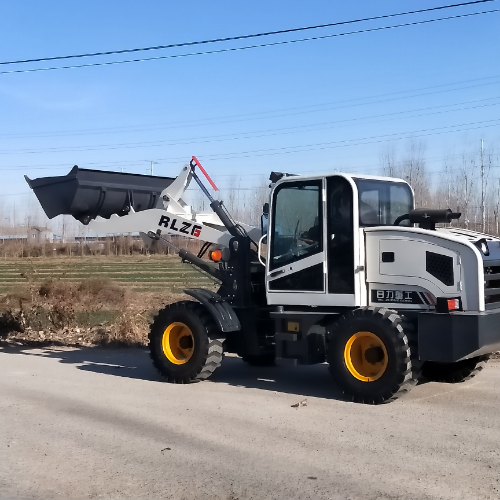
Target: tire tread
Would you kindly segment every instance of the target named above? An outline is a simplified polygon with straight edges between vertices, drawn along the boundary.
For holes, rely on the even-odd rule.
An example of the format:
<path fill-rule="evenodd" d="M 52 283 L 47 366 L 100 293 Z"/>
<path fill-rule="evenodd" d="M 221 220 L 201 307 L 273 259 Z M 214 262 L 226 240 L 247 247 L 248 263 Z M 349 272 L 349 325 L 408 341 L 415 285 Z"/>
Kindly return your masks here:
<path fill-rule="evenodd" d="M 213 319 L 202 304 L 187 300 L 168 305 L 157 313 L 151 325 L 149 335 L 150 348 L 149 353 L 154 366 L 160 375 L 161 379 L 167 382 L 177 384 L 186 384 L 205 380 L 210 377 L 215 370 L 221 365 L 224 354 L 223 347 L 224 338 L 222 332 L 217 328 Z M 208 342 L 208 348 L 204 363 L 193 369 L 191 373 L 187 376 L 174 375 L 166 373 L 160 359 L 151 347 L 158 333 L 157 328 L 172 311 L 177 309 L 183 312 L 197 317 L 202 324 L 206 331 Z"/>
<path fill-rule="evenodd" d="M 417 357 L 417 336 L 413 324 L 395 310 L 379 307 L 364 306 L 358 309 L 351 310 L 335 323 L 331 331 L 333 337 L 343 326 L 357 319 L 372 319 L 376 318 L 392 331 L 397 342 L 395 345 L 396 349 L 398 371 L 394 383 L 380 394 L 366 394 L 352 391 L 345 385 L 340 387 L 345 398 L 353 402 L 369 404 L 377 404 L 391 402 L 408 393 L 417 382 L 420 375 L 421 367 Z M 330 372 L 335 376 L 335 370 L 330 361 Z"/>
<path fill-rule="evenodd" d="M 422 376 L 426 379 L 430 381 L 446 383 L 460 383 L 471 379 L 483 370 L 490 357 L 489 354 L 453 363 L 445 363 L 427 362 L 423 364 Z"/>

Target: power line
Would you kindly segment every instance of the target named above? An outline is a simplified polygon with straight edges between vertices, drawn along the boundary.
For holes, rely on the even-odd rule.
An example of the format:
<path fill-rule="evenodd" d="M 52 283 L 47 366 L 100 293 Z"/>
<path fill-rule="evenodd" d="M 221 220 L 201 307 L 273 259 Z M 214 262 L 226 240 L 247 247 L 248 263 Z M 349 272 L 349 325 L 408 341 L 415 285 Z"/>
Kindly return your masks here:
<path fill-rule="evenodd" d="M 144 161 L 142 158 L 134 160 L 123 160 L 111 161 L 87 162 L 80 164 L 80 168 L 99 167 L 102 169 L 113 168 L 113 166 L 120 165 L 124 168 L 123 165 L 127 165 L 127 167 L 136 167 Z M 68 162 L 64 163 L 54 164 L 18 165 L 7 168 L 0 167 L 2 171 L 16 171 L 21 169 L 26 170 L 68 170 Z M 443 160 L 450 160 L 454 158 L 462 158 L 463 154 L 448 154 L 444 156 L 426 158 L 426 162 L 431 163 Z M 378 167 L 379 163 L 375 164 L 366 164 L 361 167 L 348 167 L 352 170 L 361 169 L 365 170 L 368 167 Z M 156 158 L 157 164 L 165 165 L 173 160 L 168 158 Z M 247 177 L 268 175 L 264 173 L 254 173 L 250 174 L 239 174 L 239 177 Z M 235 174 L 215 174 L 214 177 L 233 177 Z M 343 161 L 355 159 L 359 159 L 359 156 L 354 157 L 343 157 L 339 159 Z M 304 170 L 301 169 L 302 172 L 313 172 L 318 170 Z M 174 161 L 179 161 L 186 160 L 186 157 L 182 159 L 177 159 Z M 275 167 L 274 162 L 269 168 Z M 490 149 L 490 152 L 497 150 Z M 298 162 L 302 165 L 302 161 Z"/>
<path fill-rule="evenodd" d="M 363 142 L 355 144 L 348 144 L 354 141 L 364 141 L 374 139 L 382 139 L 374 141 L 376 143 L 385 141 L 391 138 L 396 140 L 411 137 L 421 137 L 436 134 L 448 133 L 492 127 L 500 125 L 500 123 L 491 123 L 494 122 L 500 122 L 500 119 L 493 119 L 476 122 L 472 122 L 454 125 L 421 130 L 404 132 L 353 139 L 293 146 L 246 151 L 234 153 L 224 153 L 213 155 L 208 155 L 204 158 L 223 160 L 264 156 L 279 154 L 286 154 L 316 150 L 329 149 L 333 148 L 374 143 L 372 142 Z M 129 149 L 139 147 L 155 147 L 148 143 L 146 146 L 129 146 L 125 145 L 109 147 L 104 149 L 110 150 L 117 149 Z M 458 129 L 455 127 L 467 127 L 471 125 L 489 124 L 483 126 Z M 179 158 L 170 158 L 169 161 L 184 161 L 185 157 Z M 37 154 L 41 151 L 29 151 L 22 151 L 26 154 Z M 452 129 L 445 132 L 435 132 L 443 129 Z M 66 150 L 52 151 L 55 153 L 66 152 Z M 0 154 L 13 154 L 13 152 L 0 152 Z M 413 134 L 419 134 L 425 132 L 432 132 L 418 136 Z M 94 148 L 88 148 L 83 151 L 93 150 L 97 150 Z M 313 148 L 311 149 L 296 150 L 299 148 Z M 264 153 L 262 154 L 252 154 L 254 153 Z M 204 156 L 199 155 L 201 159 Z"/>
<path fill-rule="evenodd" d="M 115 127 L 79 131 L 73 134 L 62 134 L 62 136 L 75 135 L 94 135 L 104 133 L 112 133 L 134 131 L 163 130 L 174 128 L 192 128 L 193 124 L 203 125 L 224 124 L 249 121 L 262 118 L 266 114 L 281 113 L 266 118 L 273 118 L 338 109 L 382 103 L 398 100 L 457 91 L 483 86 L 493 85 L 499 82 L 500 74 L 478 78 L 408 90 L 399 91 L 388 93 L 317 104 L 284 108 L 276 110 L 256 112 L 244 114 L 222 116 L 216 120 L 199 118 L 195 120 L 188 120 L 167 123 L 165 128 L 162 124 L 151 125 L 153 128 Z M 377 98 L 427 90 L 487 80 L 495 79 L 494 81 L 459 87 L 416 94 L 369 101 L 368 100 Z M 2 137 L 18 138 L 29 137 L 52 137 L 62 133 L 58 132 L 52 135 L 42 134 L 3 134 Z M 321 106 L 321 109 L 314 109 L 299 111 L 305 108 L 316 108 Z M 232 117 L 240 117 L 235 120 L 224 120 Z M 297 111 L 293 113 L 282 113 L 287 111 Z"/>
<path fill-rule="evenodd" d="M 356 124 L 361 120 L 368 120 L 383 117 L 394 117 L 391 118 L 373 121 L 368 123 L 377 123 L 396 120 L 436 115 L 466 110 L 496 106 L 500 105 L 500 102 L 453 109 L 437 111 L 409 116 L 394 116 L 410 113 L 451 106 L 455 106 L 460 104 L 452 104 L 391 113 L 364 117 L 353 118 L 317 124 L 283 128 L 281 129 L 269 129 L 260 131 L 244 133 L 239 136 L 225 135 L 187 138 L 174 141 L 163 140 L 149 141 L 134 143 L 102 144 L 95 146 L 76 146 L 68 148 L 49 148 L 37 150 L 26 150 L 26 149 L 2 151 L 0 149 L 0 154 L 29 153 L 27 154 L 40 153 L 75 152 L 104 149 L 115 149 L 121 147 L 128 149 L 138 147 L 180 146 L 185 145 L 213 143 L 250 139 L 279 136 L 323 130 L 330 130 L 341 127 L 346 127 L 345 123 Z M 495 97 L 472 102 L 491 101 L 500 97 Z M 330 125 L 333 124 L 342 124 L 344 125 L 330 126 L 322 127 L 322 125 Z"/>
<path fill-rule="evenodd" d="M 235 140 L 267 137 L 322 130 L 329 130 L 336 127 L 321 127 L 327 125 L 353 122 L 357 122 L 361 120 L 370 120 L 376 118 L 387 117 L 426 110 L 461 105 L 460 104 L 451 104 L 413 110 L 400 111 L 398 112 L 339 120 L 329 122 L 276 129 L 270 129 L 253 132 L 242 133 L 242 136 L 231 136 L 226 135 L 185 139 L 179 141 L 195 141 L 196 144 L 206 142 L 210 143 L 215 142 L 220 142 L 228 140 Z M 432 112 L 409 116 L 402 116 L 383 120 L 379 120 L 369 123 L 376 123 L 401 119 L 420 117 L 453 112 L 500 105 L 500 102 L 480 105 Z M 175 142 L 167 145 L 186 145 L 193 144 L 193 142 Z M 498 99 L 499 97 L 484 99 L 489 100 Z M 251 134 L 264 134 L 262 135 L 249 135 Z M 474 103 L 480 101 L 470 101 Z"/>
<path fill-rule="evenodd" d="M 374 123 L 441 114 L 473 109 L 495 106 L 499 105 L 500 103 L 491 102 L 500 98 L 499 96 L 482 99 L 441 105 L 423 108 L 413 109 L 382 114 L 359 117 L 288 127 L 274 128 L 245 132 L 241 132 L 240 135 L 230 134 L 221 134 L 213 136 L 198 136 L 187 138 L 181 138 L 171 142 L 167 140 L 161 141 L 152 141 L 137 143 L 134 144 L 156 144 L 160 143 L 171 146 L 218 142 L 284 135 L 322 130 L 329 130 L 336 127 L 331 127 L 328 125 L 351 123 L 379 118 L 394 117 L 373 121 L 369 123 Z M 423 111 L 434 110 L 442 108 L 448 108 L 465 104 L 473 104 L 485 102 L 490 101 L 490 103 L 452 109 L 448 109 L 415 115 L 409 116 L 403 116 L 408 114 Z M 75 146 L 68 149 L 64 149 L 64 151 L 78 151 L 86 146 Z M 162 130 L 161 128 L 157 129 L 150 129 L 147 128 L 134 130 L 139 131 Z M 53 151 L 61 148 L 48 148 L 40 151 Z M 48 137 L 44 135 L 38 136 L 30 135 L 26 137 Z M 21 152 L 25 150 L 11 150 L 11 152 Z M 25 136 L 13 136 L 17 138 L 22 138 Z M 109 144 L 101 145 L 102 146 L 109 146 Z M 74 134 L 75 136 L 85 134 Z M 123 133 L 130 133 L 128 130 Z M 125 144 L 130 145 L 129 141 Z M 87 135 L 95 135 L 91 133 Z"/>
<path fill-rule="evenodd" d="M 243 156 L 236 156 L 223 158 L 216 155 L 198 156 L 203 159 L 213 161 L 219 161 L 266 156 L 273 156 L 279 154 L 290 154 L 313 151 L 321 151 L 327 149 L 382 143 L 387 141 L 388 139 L 379 140 L 349 144 L 343 144 L 339 146 L 330 146 L 299 151 L 285 151 L 274 153 L 267 153 L 256 155 L 247 154 Z M 32 166 L 28 165 L 11 168 L 2 168 L 2 171 L 17 171 L 20 169 L 45 170 L 68 170 L 68 162 L 59 167 L 55 166 Z M 403 139 L 425 137 L 447 133 L 481 129 L 497 125 L 496 124 L 482 127 L 476 127 L 417 135 L 410 135 L 407 137 L 395 137 L 391 140 L 399 140 Z M 143 160 L 125 161 L 113 161 L 104 163 L 102 162 L 87 162 L 80 166 L 83 168 L 94 165 L 100 165 L 102 169 L 107 169 L 109 164 L 118 164 L 129 163 L 129 166 L 135 166 Z M 426 158 L 424 161 L 433 163 L 442 160 L 447 160 L 462 157 L 462 153 L 440 157 Z M 344 167 L 348 170 L 361 170 L 365 173 L 369 171 L 378 171 L 379 167 L 372 164 L 358 167 Z M 186 160 L 185 156 L 177 158 L 157 158 L 159 163 L 166 162 L 181 162 Z M 214 176 L 215 178 L 233 176 L 233 174 L 220 174 Z M 308 170 L 299 170 L 304 173 L 311 172 L 318 172 L 320 169 Z M 259 175 L 257 176 L 268 175 L 265 173 L 257 173 L 255 174 L 246 174 L 246 176 Z M 500 168 L 500 166 L 492 165 L 487 168 Z M 268 168 L 275 168 L 274 162 Z M 228 153 L 235 155 L 239 153 Z M 298 162 L 302 165 L 304 162 Z M 363 140 L 361 139 L 352 139 L 355 140 Z M 331 166 L 332 169 L 337 167 Z M 346 158 L 341 159 L 346 161 Z M 369 167 L 375 167 L 370 169 Z"/>
<path fill-rule="evenodd" d="M 371 171 L 376 171 L 381 172 L 380 176 L 391 177 L 383 174 L 383 166 L 369 169 L 367 168 L 358 167 L 364 171 L 360 173 L 349 171 L 355 169 L 347 169 L 344 171 L 337 171 L 337 173 L 344 173 L 355 176 L 358 175 L 363 175 Z M 314 174 L 323 175 L 334 175 L 333 169 L 329 169 L 321 170 L 317 169 L 315 170 L 302 170 L 295 175 Z M 236 191 L 253 191 L 262 187 L 262 185 L 256 185 L 258 186 L 244 187 L 236 187 L 230 186 L 224 187 L 220 187 L 221 191 L 229 190 Z M 456 168 L 452 169 L 426 172 L 425 177 L 437 175 L 450 174 L 460 172 L 460 168 Z M 0 194 L 0 197 L 14 196 L 29 195 L 34 193 L 31 191 L 25 191 L 27 192 L 11 193 L 6 193 Z M 447 180 L 432 184 L 438 186 L 444 185 L 449 182 Z M 486 168 L 500 168 L 500 165 L 491 165 Z M 188 188 L 187 191 L 197 191 L 197 188 Z M 267 178 L 265 184 L 269 183 Z M 480 208 L 480 206 L 476 206 L 475 208 Z"/>
<path fill-rule="evenodd" d="M 472 1 L 423 9 L 399 13 L 376 16 L 352 20 L 295 28 L 245 35 L 204 40 L 146 47 L 141 48 L 123 49 L 118 50 L 58 56 L 21 60 L 0 62 L 0 65 L 18 64 L 78 58 L 122 54 L 183 47 L 222 42 L 241 40 L 288 33 L 352 24 L 356 23 L 402 16 L 466 6 L 496 1 L 497 0 L 477 0 Z"/>
<path fill-rule="evenodd" d="M 224 156 L 229 156 L 233 154 L 239 154 L 256 153 L 272 151 L 276 151 L 281 152 L 294 149 L 308 147 L 323 146 L 337 144 L 343 144 L 354 141 L 361 141 L 373 139 L 392 137 L 399 137 L 404 136 L 417 137 L 419 136 L 413 136 L 413 134 L 425 132 L 432 132 L 450 128 L 462 127 L 472 125 L 476 125 L 494 122 L 500 122 L 500 119 L 494 119 L 488 120 L 460 124 L 442 127 L 412 131 L 381 135 L 377 136 L 371 136 L 358 139 L 348 139 L 340 141 L 335 141 L 302 145 L 292 146 L 280 148 L 273 148 L 258 150 L 246 151 L 238 153 L 226 153 L 218 155 L 221 159 Z M 485 125 L 485 127 L 500 125 L 500 123 L 495 123 L 490 125 Z M 450 132 L 469 130 L 467 127 L 466 129 L 452 130 Z M 482 128 L 484 127 L 474 127 L 471 129 Z"/>
<path fill-rule="evenodd" d="M 9 74 L 34 72 L 91 67 L 103 66 L 168 59 L 230 52 L 267 47 L 277 46 L 295 43 L 320 40 L 363 33 L 374 32 L 390 29 L 427 24 L 435 22 L 468 17 L 491 13 L 500 12 L 500 8 L 492 10 L 458 15 L 413 22 L 348 32 L 284 41 L 275 42 L 239 47 L 235 47 L 216 50 L 159 56 L 147 58 L 132 59 L 119 61 L 110 61 L 98 63 L 92 63 L 77 65 L 37 68 L 3 71 L 0 74 Z M 483 0 L 486 1 L 497 1 L 495 0 Z"/>
<path fill-rule="evenodd" d="M 26 191 L 28 192 L 12 193 L 0 194 L 0 197 L 13 196 L 17 196 L 31 194 L 31 192 Z"/>
<path fill-rule="evenodd" d="M 310 128 L 313 127 L 339 123 L 354 122 L 376 118 L 436 109 L 445 107 L 456 106 L 463 104 L 475 103 L 494 100 L 500 97 L 492 97 L 483 99 L 417 109 L 364 117 L 353 118 L 307 125 L 264 130 L 252 132 L 245 132 L 238 136 L 220 135 L 216 136 L 196 137 L 180 139 L 175 142 L 163 141 L 150 141 L 135 143 L 102 144 L 93 147 L 81 146 L 76 146 L 68 148 L 49 148 L 37 150 L 9 150 L 0 151 L 0 154 L 12 154 L 25 152 L 29 154 L 44 152 L 63 152 L 80 151 L 97 150 L 101 148 L 108 149 L 114 149 L 120 147 L 126 147 L 126 148 L 167 145 L 170 146 L 195 144 L 217 142 L 221 142 L 227 140 L 235 140 L 256 138 L 263 137 L 260 135 L 248 135 L 251 134 L 265 134 L 266 137 L 272 135 L 287 135 L 291 133 L 297 133 L 328 129 L 331 127 L 321 128 Z M 448 110 L 439 111 L 406 117 L 394 118 L 394 119 L 418 117 L 445 113 L 498 105 L 498 103 L 494 103 Z M 295 130 L 300 129 L 295 132 L 278 132 L 279 131 Z M 278 133 L 268 134 L 274 131 Z"/>
<path fill-rule="evenodd" d="M 434 132 L 417 135 L 413 135 L 420 132 L 424 132 L 427 130 L 406 132 L 381 136 L 368 137 L 359 139 L 351 139 L 343 141 L 333 142 L 321 147 L 309 147 L 309 145 L 296 146 L 282 149 L 275 152 L 268 152 L 274 149 L 250 151 L 234 153 L 227 153 L 216 155 L 197 155 L 200 160 L 216 160 L 220 161 L 247 158 L 252 158 L 266 156 L 271 156 L 283 154 L 292 154 L 338 148 L 381 143 L 390 140 L 399 140 L 411 138 L 416 138 L 442 134 L 487 128 L 499 126 L 500 122 L 495 124 L 438 132 L 434 131 L 438 129 L 427 129 Z M 364 141 L 379 137 L 384 139 L 365 142 L 349 143 L 351 141 Z M 291 149 L 299 147 L 306 147 L 309 149 L 295 150 Z M 177 159 L 171 158 L 170 161 L 182 161 L 182 159 Z M 260 154 L 249 154 L 263 151 L 267 151 Z M 493 121 L 500 121 L 498 120 L 490 120 Z M 452 127 L 461 126 L 457 125 Z"/>

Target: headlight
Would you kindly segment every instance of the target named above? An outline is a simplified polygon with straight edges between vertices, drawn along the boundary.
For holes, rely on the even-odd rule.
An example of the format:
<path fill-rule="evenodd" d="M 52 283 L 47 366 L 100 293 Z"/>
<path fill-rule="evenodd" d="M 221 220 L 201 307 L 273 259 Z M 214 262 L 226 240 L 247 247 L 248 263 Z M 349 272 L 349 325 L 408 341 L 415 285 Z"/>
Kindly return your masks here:
<path fill-rule="evenodd" d="M 486 239 L 483 238 L 474 243 L 475 245 L 485 256 L 489 256 L 490 252 L 489 251 L 488 245 Z"/>

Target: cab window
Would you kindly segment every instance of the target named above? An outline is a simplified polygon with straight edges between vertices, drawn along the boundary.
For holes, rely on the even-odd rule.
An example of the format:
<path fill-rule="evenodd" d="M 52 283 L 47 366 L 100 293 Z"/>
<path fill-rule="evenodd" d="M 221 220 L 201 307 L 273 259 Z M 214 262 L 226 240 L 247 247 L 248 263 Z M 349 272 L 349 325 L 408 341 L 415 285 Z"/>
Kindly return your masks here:
<path fill-rule="evenodd" d="M 413 199 L 411 190 L 407 184 L 403 183 L 361 179 L 354 179 L 358 189 L 359 213 L 359 223 L 360 227 L 364 227 L 386 225 L 393 225 L 395 220 L 400 216 L 408 213 L 413 207 Z M 400 225 L 409 225 L 409 221 L 405 221 Z"/>
<path fill-rule="evenodd" d="M 321 179 L 304 182 L 290 182 L 278 187 L 274 195 L 272 226 L 272 237 L 270 269 L 276 269 L 322 251 L 323 244 L 322 209 L 322 203 L 321 199 L 322 187 Z"/>

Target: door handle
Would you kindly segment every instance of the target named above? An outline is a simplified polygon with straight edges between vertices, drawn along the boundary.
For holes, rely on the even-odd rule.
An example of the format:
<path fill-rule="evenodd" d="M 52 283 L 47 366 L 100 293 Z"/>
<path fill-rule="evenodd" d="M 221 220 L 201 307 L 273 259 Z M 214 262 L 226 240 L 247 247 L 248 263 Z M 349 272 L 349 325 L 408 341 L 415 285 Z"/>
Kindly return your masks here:
<path fill-rule="evenodd" d="M 285 270 L 283 269 L 276 271 L 269 274 L 270 277 L 273 278 L 285 272 Z"/>

